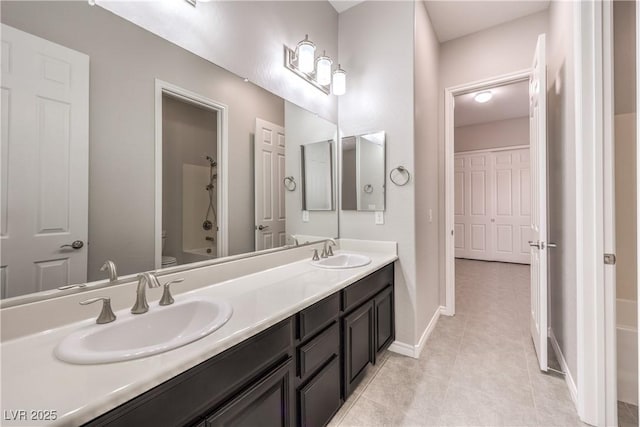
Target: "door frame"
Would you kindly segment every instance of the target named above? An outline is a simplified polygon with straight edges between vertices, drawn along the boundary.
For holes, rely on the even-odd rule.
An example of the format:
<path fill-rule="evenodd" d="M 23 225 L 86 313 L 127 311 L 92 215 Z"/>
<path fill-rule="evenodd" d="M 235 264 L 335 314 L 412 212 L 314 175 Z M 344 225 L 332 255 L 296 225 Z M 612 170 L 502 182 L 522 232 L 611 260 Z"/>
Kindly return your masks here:
<path fill-rule="evenodd" d="M 217 216 L 219 229 L 217 235 L 217 258 L 228 256 L 228 122 L 228 106 L 201 95 L 197 93 L 159 79 L 155 79 L 155 221 L 154 226 L 155 232 L 154 259 L 155 269 L 161 269 L 162 245 L 162 110 L 162 97 L 166 95 L 193 105 L 206 108 L 217 113 L 217 168 L 218 180 L 217 203 Z"/>
<path fill-rule="evenodd" d="M 455 253 L 454 222 L 455 217 L 454 208 L 455 193 L 454 184 L 454 129 L 454 116 L 455 96 L 523 81 L 528 81 L 531 75 L 531 68 L 515 72 L 501 75 L 487 79 L 445 88 L 445 109 L 444 113 L 445 127 L 445 246 L 445 277 L 446 295 L 444 308 L 442 314 L 451 316 L 455 315 Z"/>

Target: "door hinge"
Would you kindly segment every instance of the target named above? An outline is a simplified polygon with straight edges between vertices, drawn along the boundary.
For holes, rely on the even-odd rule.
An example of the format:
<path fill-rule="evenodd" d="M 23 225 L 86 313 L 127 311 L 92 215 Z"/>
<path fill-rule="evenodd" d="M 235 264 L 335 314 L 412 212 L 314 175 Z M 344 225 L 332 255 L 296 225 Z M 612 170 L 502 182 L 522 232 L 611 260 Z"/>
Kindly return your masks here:
<path fill-rule="evenodd" d="M 607 265 L 615 265 L 616 263 L 616 255 L 611 253 L 605 253 L 604 256 L 604 263 Z"/>

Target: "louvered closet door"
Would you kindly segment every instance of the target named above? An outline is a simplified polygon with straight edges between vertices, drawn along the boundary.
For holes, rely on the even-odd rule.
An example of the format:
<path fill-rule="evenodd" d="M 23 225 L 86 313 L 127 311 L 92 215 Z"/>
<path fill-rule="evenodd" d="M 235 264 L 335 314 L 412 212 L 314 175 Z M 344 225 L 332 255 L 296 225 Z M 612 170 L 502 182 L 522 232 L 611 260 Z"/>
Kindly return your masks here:
<path fill-rule="evenodd" d="M 461 153 L 455 154 L 455 237 L 456 257 L 483 260 L 522 263 L 530 263 L 528 243 L 530 216 L 529 148 L 491 152 Z"/>

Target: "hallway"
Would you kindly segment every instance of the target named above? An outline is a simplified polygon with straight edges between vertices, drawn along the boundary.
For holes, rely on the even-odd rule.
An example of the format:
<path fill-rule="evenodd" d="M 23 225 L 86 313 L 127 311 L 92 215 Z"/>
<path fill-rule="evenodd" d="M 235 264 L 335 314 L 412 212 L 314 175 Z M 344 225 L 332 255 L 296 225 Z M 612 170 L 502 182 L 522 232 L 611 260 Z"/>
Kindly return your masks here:
<path fill-rule="evenodd" d="M 331 425 L 350 426 L 413 426 L 430 425 L 453 426 L 574 426 L 581 425 L 564 379 L 555 375 L 542 374 L 537 367 L 537 361 L 529 333 L 529 267 L 524 265 L 486 262 L 458 259 L 456 263 L 456 317 L 441 316 L 419 359 L 414 359 L 387 352 L 384 361 L 375 366 L 332 421 Z"/>

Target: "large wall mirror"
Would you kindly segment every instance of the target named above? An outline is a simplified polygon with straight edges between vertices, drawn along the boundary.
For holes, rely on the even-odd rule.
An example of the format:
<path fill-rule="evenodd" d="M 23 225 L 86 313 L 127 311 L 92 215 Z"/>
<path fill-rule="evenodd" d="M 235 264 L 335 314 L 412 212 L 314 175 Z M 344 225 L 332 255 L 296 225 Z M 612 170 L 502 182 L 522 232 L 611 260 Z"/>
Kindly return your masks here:
<path fill-rule="evenodd" d="M 375 211 L 385 211 L 385 132 L 377 132 L 342 138 L 342 210 Z"/>
<path fill-rule="evenodd" d="M 100 270 L 106 260 L 114 261 L 120 277 L 144 271 L 187 266 L 195 262 L 214 262 L 224 257 L 292 245 L 291 235 L 337 237 L 337 211 L 327 212 L 303 222 L 300 186 L 293 190 L 283 184 L 288 176 L 301 183 L 300 145 L 312 141 L 335 141 L 337 126 L 97 6 L 89 6 L 86 1 L 4 1 L 0 4 L 2 27 L 2 155 L 0 279 L 2 299 L 40 292 L 43 297 L 56 296 L 60 287 L 105 280 L 106 272 Z"/>

